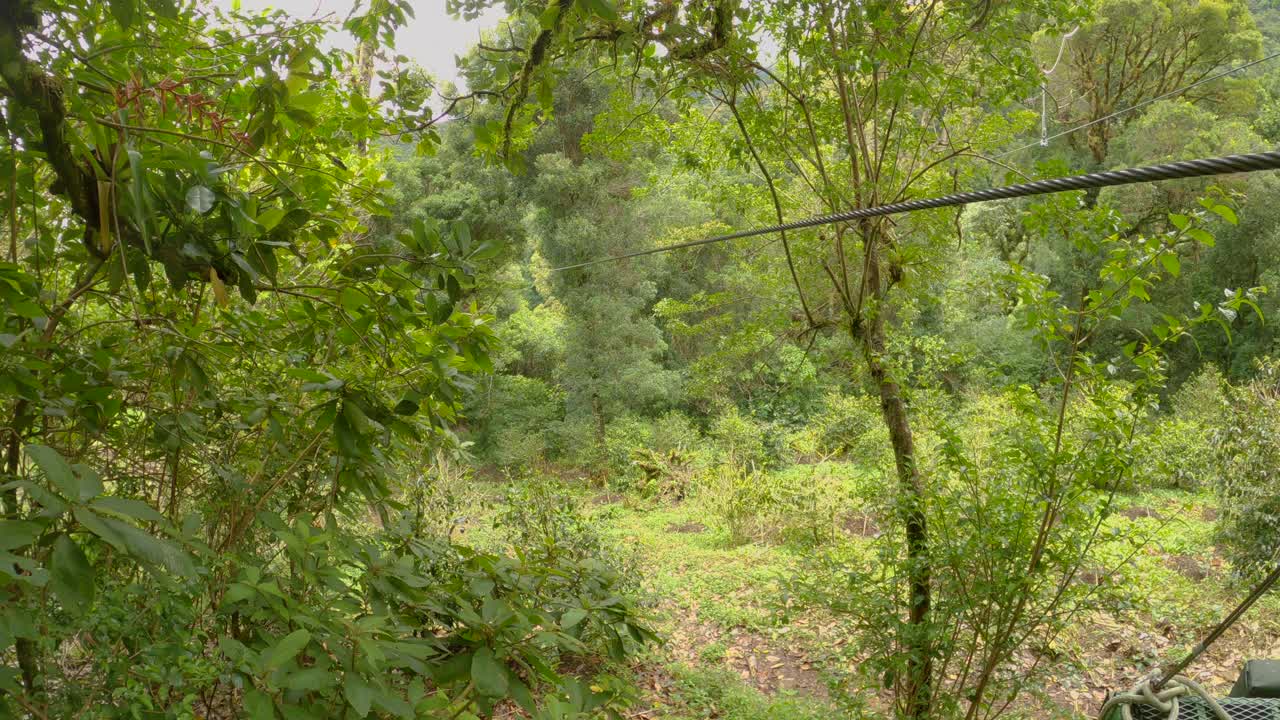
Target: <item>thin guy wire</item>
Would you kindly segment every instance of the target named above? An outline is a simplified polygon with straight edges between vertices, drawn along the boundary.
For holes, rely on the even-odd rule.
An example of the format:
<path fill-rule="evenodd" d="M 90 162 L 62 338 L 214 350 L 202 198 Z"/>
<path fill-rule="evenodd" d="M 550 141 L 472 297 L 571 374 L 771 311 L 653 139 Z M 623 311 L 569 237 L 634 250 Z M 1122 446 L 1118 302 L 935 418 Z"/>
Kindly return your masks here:
<path fill-rule="evenodd" d="M 784 231 L 800 229 L 894 214 L 1036 195 L 1166 180 L 1280 169 L 1280 151 L 1265 152 L 1180 161 L 1162 164 L 1041 180 L 1026 183 L 856 209 L 666 246 L 600 258 L 552 269 L 551 272 L 560 272 L 598 264 Z"/>
<path fill-rule="evenodd" d="M 1050 141 L 1128 113 L 1155 102 L 1181 94 L 1200 85 L 1222 78 L 1276 58 L 1280 56 L 1280 51 L 1265 57 L 1202 79 L 1183 87 L 1168 92 L 1114 112 L 1086 123 L 1073 127 L 1032 143 L 1024 145 L 990 157 L 997 159 L 1031 148 L 1041 145 L 1041 143 Z"/>

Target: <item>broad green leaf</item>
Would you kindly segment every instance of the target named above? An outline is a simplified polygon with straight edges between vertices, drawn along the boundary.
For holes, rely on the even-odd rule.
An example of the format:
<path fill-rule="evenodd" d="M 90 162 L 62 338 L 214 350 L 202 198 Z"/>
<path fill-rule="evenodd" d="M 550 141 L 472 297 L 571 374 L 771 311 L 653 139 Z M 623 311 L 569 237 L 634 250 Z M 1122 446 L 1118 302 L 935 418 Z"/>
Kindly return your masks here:
<path fill-rule="evenodd" d="M 243 702 L 244 709 L 249 720 L 272 720 L 276 717 L 273 700 L 267 694 L 256 688 L 251 688 L 245 691 Z"/>
<path fill-rule="evenodd" d="M 68 510 L 68 504 L 55 493 L 40 484 L 24 480 L 19 480 L 0 486 L 0 490 L 7 490 L 15 488 L 22 488 L 33 501 L 43 507 L 42 515 L 58 517 Z"/>
<path fill-rule="evenodd" d="M 438 685 L 446 686 L 458 683 L 469 676 L 473 658 L 471 653 L 462 653 L 453 656 L 431 668 L 432 677 Z"/>
<path fill-rule="evenodd" d="M 1206 247 L 1214 247 L 1216 243 L 1214 236 L 1204 228 L 1194 227 L 1187 230 L 1188 236 L 1194 239 L 1202 245 Z"/>
<path fill-rule="evenodd" d="M 44 526 L 33 521 L 9 520 L 0 520 L 0 550 L 12 550 L 32 544 L 35 540 L 44 531 Z"/>
<path fill-rule="evenodd" d="M 94 571 L 79 545 L 69 535 L 63 534 L 55 541 L 49 561 L 50 587 L 66 609 L 73 614 L 79 616 L 84 614 L 91 608 L 95 593 L 95 584 Z"/>
<path fill-rule="evenodd" d="M 150 216 L 145 173 L 143 167 L 143 157 L 139 151 L 131 148 L 127 152 L 130 167 L 131 179 L 129 184 L 132 203 L 132 212 L 135 225 L 141 233 L 146 254 L 150 256 L 152 252 L 150 237 Z M 126 4 L 131 12 L 129 21 L 121 20 L 122 25 L 127 26 L 131 23 L 134 0 L 113 0 L 111 6 L 115 13 L 117 4 Z"/>
<path fill-rule="evenodd" d="M 384 691 L 380 691 L 375 693 L 373 700 L 375 706 L 388 713 L 405 720 L 414 720 L 414 711 L 413 706 L 400 697 L 390 692 Z"/>
<path fill-rule="evenodd" d="M 581 0 L 583 6 L 591 13 L 611 22 L 618 22 L 619 16 L 611 0 Z"/>
<path fill-rule="evenodd" d="M 227 590 L 223 597 L 222 601 L 224 605 L 231 604 L 248 599 L 257 595 L 259 591 L 254 586 L 243 583 L 235 582 L 229 585 Z"/>
<path fill-rule="evenodd" d="M 151 565 L 159 566 L 185 578 L 193 578 L 196 573 L 194 565 L 186 553 L 171 543 L 153 536 L 128 523 L 98 514 L 85 507 L 75 507 L 72 514 L 87 529 L 120 551 L 125 552 Z"/>
<path fill-rule="evenodd" d="M 133 23 L 136 10 L 136 4 L 135 0 L 110 0 L 109 4 L 113 16 L 121 26 L 128 30 Z"/>
<path fill-rule="evenodd" d="M 290 368 L 285 370 L 285 375 L 310 382 L 326 382 L 332 377 L 321 372 L 307 368 Z"/>
<path fill-rule="evenodd" d="M 74 464 L 72 468 L 78 484 L 78 499 L 83 502 L 98 497 L 103 491 L 103 484 L 100 478 L 93 469 L 83 464 Z"/>
<path fill-rule="evenodd" d="M 537 711 L 537 702 L 529 689 L 522 681 L 515 677 L 509 677 L 509 691 L 511 696 L 520 706 L 524 710 L 531 715 L 536 715 Z"/>
<path fill-rule="evenodd" d="M 92 507 L 118 514 L 141 521 L 164 524 L 168 521 L 162 514 L 146 503 L 138 500 L 112 496 L 98 497 L 91 503 Z"/>
<path fill-rule="evenodd" d="M 574 627 L 587 617 L 588 613 L 585 609 L 576 608 L 565 612 L 561 619 L 561 627 L 566 630 Z"/>
<path fill-rule="evenodd" d="M 1210 210 L 1221 217 L 1227 222 L 1233 225 L 1238 224 L 1238 219 L 1236 214 L 1233 209 L 1225 205 L 1218 204 L 1210 207 Z"/>
<path fill-rule="evenodd" d="M 540 13 L 539 20 L 540 28 L 544 30 L 551 30 L 553 29 L 560 14 L 560 4 L 556 3 L 549 3 L 547 8 Z"/>
<path fill-rule="evenodd" d="M 1176 278 L 1180 275 L 1181 267 L 1180 261 L 1176 253 L 1170 252 L 1166 252 L 1159 255 L 1159 260 L 1167 272 Z"/>
<path fill-rule="evenodd" d="M 476 651 L 472 659 L 471 668 L 471 678 L 477 691 L 483 696 L 491 698 L 497 698 L 505 696 L 508 690 L 507 678 L 503 667 L 496 659 L 491 649 L 487 647 L 482 647 Z"/>
<path fill-rule="evenodd" d="M 374 691 L 358 673 L 348 672 L 344 676 L 343 687 L 344 696 L 357 715 L 362 718 L 368 715 L 372 704 Z"/>
<path fill-rule="evenodd" d="M 47 478 L 61 493 L 65 498 L 74 499 L 80 496 L 79 482 L 75 476 L 71 467 L 61 455 L 51 448 L 42 445 L 32 444 L 25 447 L 25 452 L 40 468 Z"/>
<path fill-rule="evenodd" d="M 265 655 L 264 668 L 268 670 L 274 670 L 292 659 L 310 642 L 311 636 L 310 632 L 304 629 L 298 629 L 283 638 Z"/>
<path fill-rule="evenodd" d="M 269 231 L 276 227 L 286 214 L 284 209 L 280 208 L 269 208 L 259 213 L 256 219 L 257 223 L 262 226 L 265 230 Z"/>
<path fill-rule="evenodd" d="M 369 303 L 369 299 L 367 295 L 356 288 L 348 286 L 343 288 L 339 295 L 339 303 L 348 313 L 355 313 Z"/>
<path fill-rule="evenodd" d="M 230 636 L 225 635 L 218 638 L 218 648 L 228 659 L 238 662 L 249 652 L 247 648 L 241 642 Z"/>
<path fill-rule="evenodd" d="M 282 683 L 283 687 L 290 690 L 305 691 L 315 691 L 330 688 L 336 685 L 336 679 L 332 671 L 323 668 L 316 667 L 299 670 L 289 674 Z"/>
<path fill-rule="evenodd" d="M 178 9 L 175 0 L 147 0 L 147 4 L 151 7 L 156 14 L 167 19 L 175 19 L 178 15 Z"/>

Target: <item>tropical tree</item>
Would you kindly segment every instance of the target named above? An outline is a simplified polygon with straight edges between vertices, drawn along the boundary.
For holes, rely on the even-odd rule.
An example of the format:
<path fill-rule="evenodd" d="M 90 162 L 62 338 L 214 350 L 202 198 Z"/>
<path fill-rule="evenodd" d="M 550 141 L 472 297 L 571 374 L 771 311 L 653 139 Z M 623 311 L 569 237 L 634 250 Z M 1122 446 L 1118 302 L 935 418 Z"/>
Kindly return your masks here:
<path fill-rule="evenodd" d="M 1047 79 L 1059 123 L 1066 127 L 1088 124 L 1087 128 L 1071 136 L 1070 141 L 1088 151 L 1094 163 L 1101 164 L 1107 159 L 1110 142 L 1135 115 L 1127 114 L 1112 118 L 1117 111 L 1147 102 L 1162 95 L 1199 82 L 1239 62 L 1258 58 L 1263 40 L 1246 0 L 1101 0 L 1089 17 L 1070 38 L 1050 35 L 1043 38 L 1040 49 L 1044 67 L 1052 67 L 1061 49 L 1061 63 Z M 1223 102 L 1233 84 L 1229 78 L 1192 89 L 1186 97 L 1209 102 Z"/>
<path fill-rule="evenodd" d="M 19 2 L 0 9 L 0 91 L 4 105 L 7 256 L 0 266 L 0 440 L 2 486 L 0 643 L 13 648 L 18 667 L 0 669 L 5 711 L 41 717 L 121 717 L 147 706 L 171 718 L 242 709 L 249 717 L 327 717 L 484 712 L 505 697 L 534 708 L 532 692 L 543 682 L 559 683 L 558 653 L 622 650 L 645 630 L 596 633 L 588 606 L 627 616 L 618 573 L 573 553 L 524 562 L 458 548 L 429 533 L 441 518 L 424 517 L 424 487 L 447 480 L 427 458 L 458 449 L 452 429 L 475 378 L 489 372 L 493 332 L 472 298 L 478 271 L 502 249 L 496 238 L 473 238 L 465 222 L 420 211 L 384 233 L 370 233 L 372 220 L 389 212 L 385 138 L 411 128 L 429 150 L 436 115 L 392 76 L 376 98 L 350 75 L 368 73 L 345 52 L 323 49 L 329 22 L 294 20 L 281 13 L 226 13 L 166 0 Z M 344 22 L 365 44 L 386 46 L 411 6 L 389 1 Z M 575 712 L 599 704 L 607 695 L 572 686 Z"/>

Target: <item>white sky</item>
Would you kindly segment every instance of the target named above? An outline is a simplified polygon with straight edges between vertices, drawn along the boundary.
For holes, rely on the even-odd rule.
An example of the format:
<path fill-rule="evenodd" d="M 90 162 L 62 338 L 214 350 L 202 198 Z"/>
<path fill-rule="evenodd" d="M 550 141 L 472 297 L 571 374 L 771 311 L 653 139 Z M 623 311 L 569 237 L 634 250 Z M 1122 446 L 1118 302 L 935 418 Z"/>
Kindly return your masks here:
<path fill-rule="evenodd" d="M 445 9 L 445 0 L 414 0 L 415 17 L 397 31 L 396 53 L 410 57 L 441 80 L 456 82 L 460 88 L 464 85 L 459 79 L 454 57 L 465 53 L 468 48 L 479 40 L 481 30 L 495 27 L 504 14 L 501 9 L 492 10 L 477 20 L 468 22 L 450 16 Z M 247 12 L 258 11 L 269 7 L 283 10 L 296 17 L 306 18 L 331 14 L 340 22 L 350 13 L 355 0 L 240 0 L 241 10 Z M 349 48 L 354 46 L 354 40 L 348 35 L 340 30 L 332 35 L 336 46 Z M 214 6 L 229 9 L 234 0 L 205 0 Z"/>

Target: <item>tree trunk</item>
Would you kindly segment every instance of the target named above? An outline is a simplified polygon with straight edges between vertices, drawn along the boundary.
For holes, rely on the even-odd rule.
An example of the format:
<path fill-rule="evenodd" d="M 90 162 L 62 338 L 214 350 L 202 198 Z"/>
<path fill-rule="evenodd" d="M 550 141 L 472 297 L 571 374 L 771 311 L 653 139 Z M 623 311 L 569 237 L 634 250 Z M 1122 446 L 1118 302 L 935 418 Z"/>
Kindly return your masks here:
<path fill-rule="evenodd" d="M 591 397 L 592 405 L 592 411 L 595 422 L 595 429 L 597 448 L 601 458 L 605 458 L 607 433 L 606 420 L 600 398 L 598 392 L 593 392 Z"/>
<path fill-rule="evenodd" d="M 38 646 L 29 638 L 15 638 L 15 651 L 25 689 L 28 695 L 35 697 L 41 692 L 43 683 L 39 667 Z M 27 425 L 26 409 L 28 402 L 20 398 L 15 409 L 13 425 L 10 429 L 4 470 L 9 479 L 18 479 L 20 454 L 22 444 L 19 430 Z M 0 497 L 3 502 L 3 510 L 5 518 L 10 519 L 18 518 L 20 512 L 16 489 L 8 489 Z M 22 572 L 15 567 L 15 571 Z"/>
<path fill-rule="evenodd" d="M 905 716 L 914 720 L 926 720 L 931 710 L 933 659 L 928 627 L 931 598 L 931 566 L 926 515 L 924 511 L 923 484 L 915 462 L 914 441 L 907 408 L 900 387 L 885 365 L 886 341 L 883 300 L 887 290 L 882 283 L 877 230 L 864 226 L 865 277 L 866 291 L 872 301 L 866 311 L 862 340 L 866 363 L 879 392 L 882 417 L 888 429 L 894 456 L 900 496 L 899 511 L 906 530 L 909 624 L 901 640 L 908 657 L 907 676 L 903 685 L 905 701 Z M 850 328 L 857 342 L 859 327 L 855 325 Z M 853 318 L 856 324 L 863 318 Z"/>

